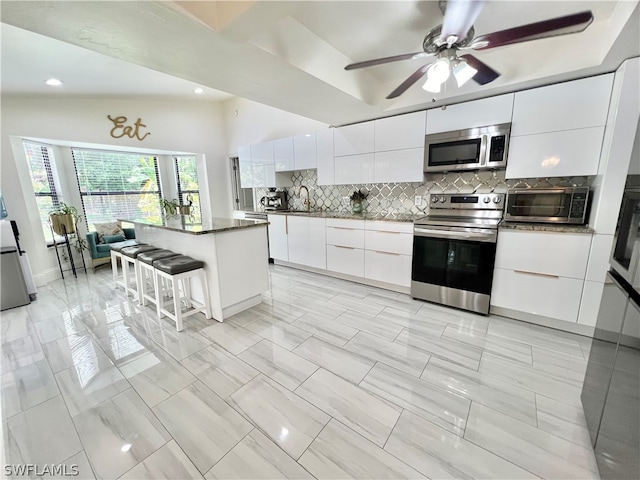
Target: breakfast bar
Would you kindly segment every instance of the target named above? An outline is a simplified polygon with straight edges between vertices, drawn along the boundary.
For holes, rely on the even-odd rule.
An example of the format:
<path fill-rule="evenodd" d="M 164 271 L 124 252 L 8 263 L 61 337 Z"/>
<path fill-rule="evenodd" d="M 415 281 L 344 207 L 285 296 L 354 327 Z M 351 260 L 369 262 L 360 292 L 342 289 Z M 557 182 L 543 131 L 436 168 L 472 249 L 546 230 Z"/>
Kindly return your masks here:
<path fill-rule="evenodd" d="M 213 318 L 220 322 L 226 318 L 260 303 L 262 293 L 269 289 L 268 266 L 267 221 L 258 220 L 243 220 L 227 218 L 209 218 L 198 224 L 187 224 L 182 217 L 157 219 L 119 219 L 135 226 L 136 240 L 203 261 L 208 286 Z M 196 300 L 203 301 L 203 289 L 195 278 L 192 293 Z"/>

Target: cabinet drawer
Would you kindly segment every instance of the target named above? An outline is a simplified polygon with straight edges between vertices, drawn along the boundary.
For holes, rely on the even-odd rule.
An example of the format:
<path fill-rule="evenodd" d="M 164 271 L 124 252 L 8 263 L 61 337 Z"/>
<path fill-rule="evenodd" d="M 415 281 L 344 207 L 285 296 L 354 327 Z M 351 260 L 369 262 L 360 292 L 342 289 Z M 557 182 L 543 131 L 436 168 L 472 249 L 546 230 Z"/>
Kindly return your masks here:
<path fill-rule="evenodd" d="M 495 267 L 491 297 L 491 305 L 576 323 L 577 321 L 584 281 L 578 279 L 562 277 L 554 277 L 546 275 L 524 273 Z"/>
<path fill-rule="evenodd" d="M 365 231 L 366 230 L 389 231 L 393 232 L 413 234 L 413 222 L 398 222 L 379 220 L 366 220 L 364 224 Z"/>
<path fill-rule="evenodd" d="M 365 221 L 356 219 L 348 219 L 326 218 L 326 227 L 337 227 L 363 230 Z"/>
<path fill-rule="evenodd" d="M 364 250 L 355 248 L 341 246 L 327 245 L 327 270 L 336 272 L 360 277 L 364 277 Z"/>
<path fill-rule="evenodd" d="M 413 238 L 412 234 L 383 231 L 377 231 L 367 230 L 365 232 L 364 249 L 369 250 L 401 254 L 412 256 Z"/>
<path fill-rule="evenodd" d="M 354 229 L 342 227 L 327 227 L 326 232 L 327 244 L 332 245 L 350 247 L 362 249 L 364 246 L 364 230 L 360 229 Z"/>
<path fill-rule="evenodd" d="M 561 276 L 583 280 L 585 276 L 591 242 L 591 235 L 587 234 L 511 231 L 506 230 L 499 230 L 495 266 L 499 268 Z"/>
<path fill-rule="evenodd" d="M 390 253 L 365 250 L 365 270 L 364 274 L 365 278 L 402 286 L 409 287 L 411 283 L 411 263 L 412 257 L 407 255 L 401 255 Z"/>

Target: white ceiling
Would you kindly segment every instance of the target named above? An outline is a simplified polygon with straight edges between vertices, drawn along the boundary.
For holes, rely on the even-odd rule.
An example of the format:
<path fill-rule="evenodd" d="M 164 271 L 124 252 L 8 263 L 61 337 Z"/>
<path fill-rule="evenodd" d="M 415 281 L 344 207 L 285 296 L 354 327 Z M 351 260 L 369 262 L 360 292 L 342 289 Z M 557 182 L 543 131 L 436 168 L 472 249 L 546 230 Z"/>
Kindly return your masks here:
<path fill-rule="evenodd" d="M 335 125 L 451 103 L 614 70 L 623 59 L 640 55 L 640 15 L 637 1 L 487 1 L 474 27 L 478 35 L 590 9 L 596 19 L 584 32 L 483 51 L 474 54 L 503 75 L 485 87 L 470 82 L 460 90 L 450 83 L 442 94 L 424 93 L 419 82 L 395 101 L 384 97 L 429 59 L 418 59 L 347 72 L 343 69 L 347 63 L 420 50 L 425 33 L 443 21 L 436 1 L 235 1 L 231 2 L 199 1 L 184 2 L 2 1 L 0 16 L 2 22 L 2 93 L 43 94 L 52 91 L 42 81 L 56 75 L 66 82 L 57 92 L 69 95 L 159 96 L 194 100 L 193 88 L 203 86 L 207 100 L 223 100 L 233 94 Z"/>

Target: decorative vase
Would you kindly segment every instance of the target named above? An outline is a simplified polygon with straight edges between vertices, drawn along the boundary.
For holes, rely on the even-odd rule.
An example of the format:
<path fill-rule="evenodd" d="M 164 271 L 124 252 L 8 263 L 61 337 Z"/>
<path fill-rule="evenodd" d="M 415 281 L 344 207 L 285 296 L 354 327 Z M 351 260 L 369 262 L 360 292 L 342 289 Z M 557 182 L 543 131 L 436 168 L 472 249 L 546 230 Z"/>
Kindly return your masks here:
<path fill-rule="evenodd" d="M 362 213 L 363 209 L 363 206 L 361 201 L 359 200 L 354 200 L 352 203 L 352 209 L 353 213 Z"/>
<path fill-rule="evenodd" d="M 181 215 L 191 215 L 191 205 L 181 205 L 178 207 Z"/>
<path fill-rule="evenodd" d="M 50 219 L 52 228 L 56 234 L 60 235 L 64 235 L 65 229 L 67 234 L 75 233 L 76 229 L 75 223 L 75 219 L 74 215 L 70 214 L 51 214 Z"/>

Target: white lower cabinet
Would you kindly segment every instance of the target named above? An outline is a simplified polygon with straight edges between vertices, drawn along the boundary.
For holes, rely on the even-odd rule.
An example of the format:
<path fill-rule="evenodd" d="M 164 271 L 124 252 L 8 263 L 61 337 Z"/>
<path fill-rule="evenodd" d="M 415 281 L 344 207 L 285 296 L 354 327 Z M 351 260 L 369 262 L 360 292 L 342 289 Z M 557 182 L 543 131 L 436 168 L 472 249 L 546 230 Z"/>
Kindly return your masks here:
<path fill-rule="evenodd" d="M 389 231 L 375 231 L 367 230 L 365 233 L 365 249 L 412 256 L 413 240 L 413 236 L 412 234 Z"/>
<path fill-rule="evenodd" d="M 398 285 L 405 287 L 410 287 L 411 281 L 411 272 L 412 256 L 380 251 L 365 250 L 364 262 L 365 266 L 364 277 L 370 279 L 382 282 Z"/>
<path fill-rule="evenodd" d="M 283 215 L 268 215 L 269 226 L 268 227 L 269 249 L 271 258 L 278 260 L 288 261 L 289 259 L 288 253 L 287 216 Z"/>
<path fill-rule="evenodd" d="M 364 277 L 364 269 L 365 263 L 364 254 L 365 254 L 364 250 L 358 248 L 335 245 L 331 245 L 327 244 L 327 270 L 359 277 Z"/>
<path fill-rule="evenodd" d="M 288 232 L 288 261 L 294 263 L 309 266 L 320 269 L 327 269 L 326 258 L 325 219 L 300 216 L 287 216 Z"/>

